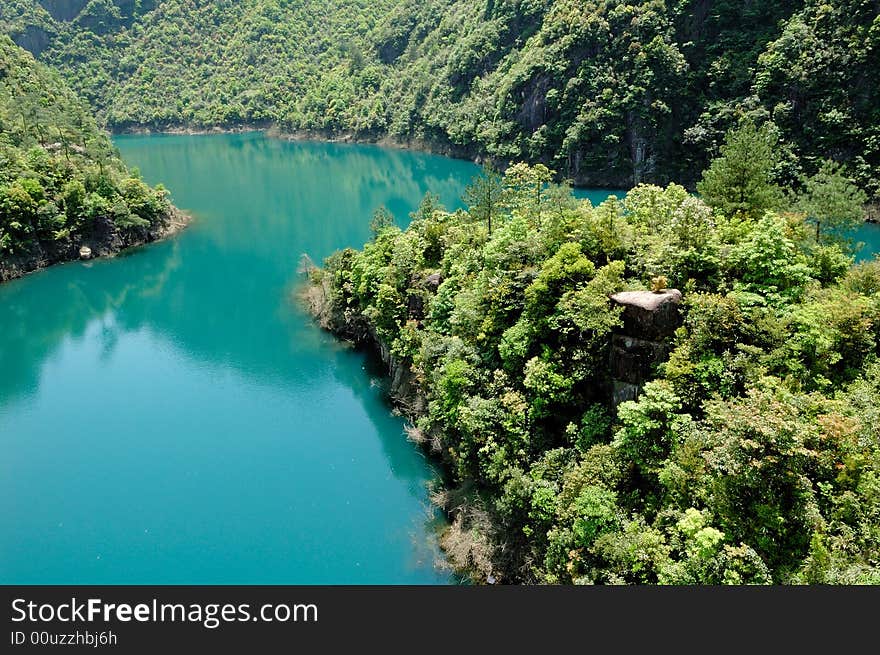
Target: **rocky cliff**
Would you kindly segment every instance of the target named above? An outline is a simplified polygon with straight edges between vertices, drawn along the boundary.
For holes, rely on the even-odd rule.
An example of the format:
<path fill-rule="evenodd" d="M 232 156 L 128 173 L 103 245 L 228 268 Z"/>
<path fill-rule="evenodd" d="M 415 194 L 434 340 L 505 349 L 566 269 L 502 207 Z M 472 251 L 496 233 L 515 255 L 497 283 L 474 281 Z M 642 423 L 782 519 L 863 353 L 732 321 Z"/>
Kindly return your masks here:
<path fill-rule="evenodd" d="M 668 289 L 660 292 L 642 291 L 621 292 L 612 296 L 612 301 L 623 308 L 623 326 L 611 336 L 610 368 L 613 382 L 613 403 L 616 407 L 622 402 L 636 399 L 645 383 L 654 377 L 657 366 L 667 358 L 671 350 L 674 333 L 681 323 L 680 310 L 682 293 L 675 289 Z"/>

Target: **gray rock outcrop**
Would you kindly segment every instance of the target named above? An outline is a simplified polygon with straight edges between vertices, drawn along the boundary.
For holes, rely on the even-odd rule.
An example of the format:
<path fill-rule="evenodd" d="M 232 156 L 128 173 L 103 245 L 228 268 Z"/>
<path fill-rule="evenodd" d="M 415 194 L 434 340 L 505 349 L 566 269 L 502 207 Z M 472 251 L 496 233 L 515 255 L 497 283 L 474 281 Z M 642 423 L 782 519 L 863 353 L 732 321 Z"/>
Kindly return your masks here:
<path fill-rule="evenodd" d="M 616 294 L 610 298 L 617 305 L 623 307 L 623 327 L 612 335 L 610 362 L 613 384 L 613 403 L 616 407 L 622 402 L 636 399 L 647 381 L 653 378 L 657 365 L 665 361 L 671 350 L 674 333 L 681 323 L 680 308 L 682 293 L 675 289 L 668 289 L 661 292 L 641 291 L 630 291 Z"/>

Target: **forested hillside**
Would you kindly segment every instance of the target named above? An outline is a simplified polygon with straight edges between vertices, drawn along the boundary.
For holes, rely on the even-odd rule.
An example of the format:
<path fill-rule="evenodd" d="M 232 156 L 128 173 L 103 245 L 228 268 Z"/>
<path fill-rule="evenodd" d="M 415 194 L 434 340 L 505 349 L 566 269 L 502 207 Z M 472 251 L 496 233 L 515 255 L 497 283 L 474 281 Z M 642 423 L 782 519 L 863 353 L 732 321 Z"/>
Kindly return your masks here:
<path fill-rule="evenodd" d="M 612 198 L 595 207 L 548 181 L 547 169 L 516 164 L 502 177 L 492 173 L 476 180 L 467 194 L 468 211 L 448 213 L 429 195 L 403 232 L 379 212 L 373 222 L 375 238 L 360 251 L 345 249 L 312 271 L 306 299 L 323 324 L 337 334 L 382 352 L 391 370 L 393 391 L 413 422 L 411 437 L 444 461 L 449 478 L 435 498 L 455 520 L 442 541 L 453 562 L 480 580 L 508 582 L 642 584 L 880 583 L 880 260 L 851 267 L 852 244 L 840 238 L 843 215 L 856 222 L 864 196 L 828 164 L 794 197 L 770 182 L 774 141 L 768 131 L 749 126 L 727 136 L 722 156 L 702 175 L 699 200 L 679 186 L 637 186 L 624 199 Z M 635 401 L 618 396 L 621 375 L 643 387 Z M 666 313 L 649 314 L 663 301 Z"/>
<path fill-rule="evenodd" d="M 127 1 L 78 2 L 82 10 L 65 13 L 73 18 L 54 20 L 43 7 L 57 8 L 61 2 L 18 0 L 0 10 L 0 26 L 25 41 L 25 26 L 35 22 L 20 16 L 40 16 L 46 32 L 42 59 L 58 67 L 78 90 L 101 112 L 110 127 L 117 129 L 139 126 L 199 126 L 291 122 L 310 128 L 332 123 L 333 111 L 346 112 L 345 124 L 350 124 L 347 89 L 357 87 L 364 95 L 374 89 L 380 74 L 361 71 L 368 59 L 367 37 L 378 20 L 393 6 L 395 0 L 344 0 L 329 5 L 318 0 L 283 2 L 220 0 L 212 3 L 175 0 L 153 3 L 156 11 L 147 11 L 149 4 Z M 337 73 L 358 73 L 336 89 Z"/>
<path fill-rule="evenodd" d="M 744 116 L 771 123 L 780 133 L 783 158 L 777 173 L 787 183 L 816 170 L 827 157 L 845 163 L 871 197 L 880 193 L 880 106 L 877 54 L 880 47 L 879 0 L 787 0 L 772 3 L 723 0 L 391 0 L 337 2 L 260 0 L 206 2 L 110 0 L 11 0 L 0 9 L 0 27 L 59 69 L 96 107 L 111 128 L 276 124 L 284 128 L 371 139 L 386 137 L 472 157 L 487 155 L 503 163 L 521 159 L 548 164 L 562 175 L 588 185 L 628 186 L 639 181 L 695 183 L 696 175 L 717 152 L 723 133 Z"/>
<path fill-rule="evenodd" d="M 87 246 L 94 255 L 110 254 L 126 246 L 156 239 L 174 228 L 183 218 L 176 215 L 163 187 L 151 188 L 121 162 L 106 134 L 98 128 L 86 105 L 75 96 L 57 74 L 48 70 L 5 36 L 0 35 L 0 202 L 0 282 L 43 266 L 79 256 L 80 247 Z"/>

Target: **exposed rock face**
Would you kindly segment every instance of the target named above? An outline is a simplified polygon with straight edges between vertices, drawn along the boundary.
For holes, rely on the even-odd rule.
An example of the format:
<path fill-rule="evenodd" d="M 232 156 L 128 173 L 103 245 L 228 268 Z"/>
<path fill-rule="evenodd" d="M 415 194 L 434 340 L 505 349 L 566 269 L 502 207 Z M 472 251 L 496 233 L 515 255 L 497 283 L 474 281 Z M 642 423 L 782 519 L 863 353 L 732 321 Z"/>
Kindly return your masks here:
<path fill-rule="evenodd" d="M 612 296 L 612 301 L 623 307 L 623 328 L 612 336 L 610 363 L 613 381 L 613 402 L 615 406 L 625 401 L 636 399 L 645 383 L 652 378 L 657 365 L 665 361 L 671 349 L 671 339 L 681 322 L 679 307 L 682 299 L 681 291 L 669 289 L 662 292 L 639 291 L 623 292 Z"/>
<path fill-rule="evenodd" d="M 38 26 L 28 25 L 23 31 L 12 36 L 14 42 L 21 47 L 29 51 L 35 56 L 39 56 L 48 46 L 51 40 L 50 34 L 44 29 Z"/>
<path fill-rule="evenodd" d="M 409 319 L 413 320 L 420 321 L 424 318 L 424 308 L 425 300 L 421 295 L 415 294 L 409 294 L 407 298 L 407 310 Z"/>
<path fill-rule="evenodd" d="M 526 90 L 522 90 L 522 106 L 517 116 L 517 120 L 530 132 L 538 129 L 546 121 L 546 114 L 545 107 L 547 92 L 550 85 L 550 80 L 548 76 L 540 76 L 529 85 L 528 94 Z"/>
<path fill-rule="evenodd" d="M 612 301 L 624 308 L 623 318 L 624 322 L 623 334 L 649 340 L 661 340 L 671 337 L 680 324 L 679 306 L 682 299 L 682 293 L 675 289 L 668 289 L 658 293 L 647 291 L 634 291 L 618 293 L 611 297 Z"/>
<path fill-rule="evenodd" d="M 407 315 L 409 319 L 421 322 L 424 318 L 424 310 L 428 295 L 432 295 L 436 293 L 443 280 L 441 273 L 433 273 L 420 280 L 416 279 L 411 281 L 412 290 L 407 297 Z"/>
<path fill-rule="evenodd" d="M 441 273 L 434 273 L 427 276 L 423 282 L 423 286 L 427 289 L 431 291 L 436 292 L 443 280 Z"/>
<path fill-rule="evenodd" d="M 160 240 L 173 235 L 186 227 L 192 217 L 172 206 L 164 218 L 148 228 L 126 231 L 120 230 L 109 217 L 101 217 L 96 220 L 91 233 L 87 237 L 87 243 L 83 243 L 81 236 L 68 241 L 33 245 L 28 251 L 12 255 L 0 252 L 0 283 L 16 278 L 57 263 L 78 260 L 82 260 L 113 256 L 125 249 Z"/>
<path fill-rule="evenodd" d="M 391 351 L 387 344 L 376 334 L 374 329 L 370 328 L 370 335 L 373 346 L 377 350 L 382 362 L 387 368 L 387 373 L 389 380 L 388 394 L 402 409 L 412 416 L 420 415 L 426 410 L 427 402 L 410 368 L 406 363 L 399 360 Z"/>

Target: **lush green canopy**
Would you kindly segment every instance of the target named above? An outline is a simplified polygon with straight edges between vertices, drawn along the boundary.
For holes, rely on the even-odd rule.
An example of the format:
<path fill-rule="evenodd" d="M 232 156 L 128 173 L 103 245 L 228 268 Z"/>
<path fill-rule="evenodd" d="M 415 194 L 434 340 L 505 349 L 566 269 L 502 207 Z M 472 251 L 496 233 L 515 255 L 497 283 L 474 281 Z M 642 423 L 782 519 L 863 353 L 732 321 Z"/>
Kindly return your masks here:
<path fill-rule="evenodd" d="M 502 176 L 490 171 L 467 192 L 468 211 L 446 212 L 429 195 L 404 232 L 382 211 L 371 222 L 375 238 L 360 251 L 343 250 L 312 273 L 312 299 L 328 327 L 350 337 L 379 339 L 408 381 L 414 436 L 446 462 L 451 482 L 437 497 L 455 519 L 444 543 L 453 560 L 472 572 L 506 581 L 636 583 L 880 582 L 880 262 L 854 266 L 842 232 L 859 218 L 864 200 L 878 197 L 880 160 L 880 21 L 877 0 L 788 0 L 777 2 L 622 0 L 297 0 L 73 0 L 10 0 L 0 4 L 0 29 L 56 68 L 113 129 L 258 124 L 361 138 L 393 138 L 514 165 Z M 65 258 L 80 244 L 109 238 L 123 242 L 161 222 L 170 210 L 162 188 L 151 189 L 125 166 L 69 88 L 5 37 L 0 39 L 0 262 Z M 613 407 L 609 351 L 622 314 L 608 299 L 615 291 L 647 288 L 654 281 L 684 290 L 683 324 L 670 344 L 672 353 L 635 400 Z M 558 178 L 618 186 L 674 180 L 701 191 L 698 199 L 681 186 L 644 184 L 597 207 L 575 200 Z"/>
<path fill-rule="evenodd" d="M 56 73 L 51 72 L 4 36 L 0 36 L 0 278 L 16 275 L 48 262 L 63 260 L 75 256 L 81 244 L 117 249 L 131 240 L 143 239 L 144 235 L 167 220 L 170 209 L 164 189 L 149 187 L 119 159 L 105 133 L 98 129 L 86 106 L 69 90 Z"/>

